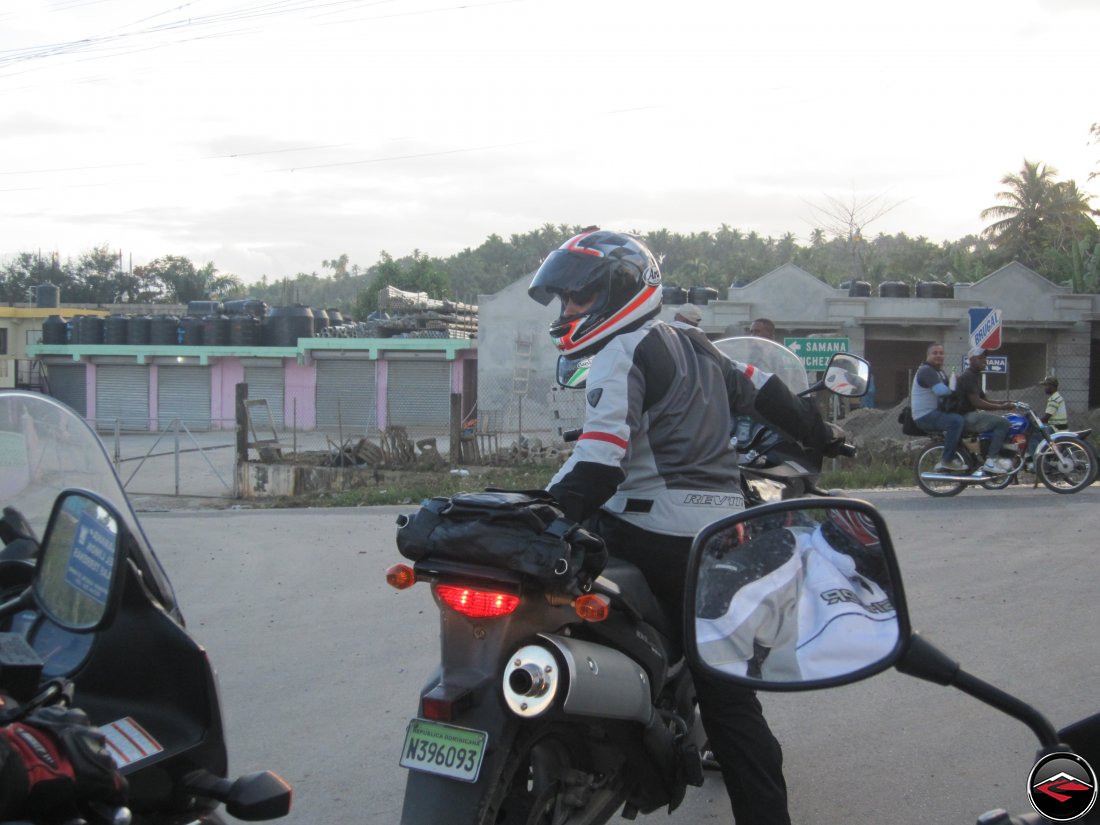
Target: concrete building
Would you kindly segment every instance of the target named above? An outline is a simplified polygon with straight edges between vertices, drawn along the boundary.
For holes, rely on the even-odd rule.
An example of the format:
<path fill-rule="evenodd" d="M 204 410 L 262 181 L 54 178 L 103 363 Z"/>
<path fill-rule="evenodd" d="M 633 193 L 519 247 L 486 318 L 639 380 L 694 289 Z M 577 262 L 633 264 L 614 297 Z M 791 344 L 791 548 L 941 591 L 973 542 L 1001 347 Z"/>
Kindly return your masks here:
<path fill-rule="evenodd" d="M 44 389 L 42 366 L 27 352 L 41 341 L 43 324 L 52 316 L 57 316 L 60 310 L 55 307 L 36 307 L 0 307 L 0 389 L 23 387 L 39 390 Z M 82 308 L 81 312 L 91 315 L 107 316 L 107 311 Z"/>
<path fill-rule="evenodd" d="M 449 427 L 451 394 L 462 394 L 464 410 L 474 406 L 477 343 L 466 340 L 300 338 L 294 347 L 38 344 L 27 349 L 44 371 L 47 392 L 75 409 L 98 428 L 157 432 L 178 418 L 189 430 L 232 430 L 235 426 L 235 386 L 247 382 L 251 399 L 266 399 L 273 423 L 279 428 L 372 433 L 389 425 L 405 426 L 411 433 L 423 429 L 446 432 Z"/>

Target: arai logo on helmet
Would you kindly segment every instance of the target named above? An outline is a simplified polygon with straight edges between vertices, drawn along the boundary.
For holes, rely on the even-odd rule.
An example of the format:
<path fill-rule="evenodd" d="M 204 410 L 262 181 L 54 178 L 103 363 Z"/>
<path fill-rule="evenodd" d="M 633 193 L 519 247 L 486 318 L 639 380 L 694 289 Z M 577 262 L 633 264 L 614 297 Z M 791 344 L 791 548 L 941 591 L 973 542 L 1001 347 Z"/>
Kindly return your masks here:
<path fill-rule="evenodd" d="M 642 274 L 643 281 L 649 286 L 658 286 L 661 282 L 661 276 L 658 268 L 655 266 L 649 265 Z"/>

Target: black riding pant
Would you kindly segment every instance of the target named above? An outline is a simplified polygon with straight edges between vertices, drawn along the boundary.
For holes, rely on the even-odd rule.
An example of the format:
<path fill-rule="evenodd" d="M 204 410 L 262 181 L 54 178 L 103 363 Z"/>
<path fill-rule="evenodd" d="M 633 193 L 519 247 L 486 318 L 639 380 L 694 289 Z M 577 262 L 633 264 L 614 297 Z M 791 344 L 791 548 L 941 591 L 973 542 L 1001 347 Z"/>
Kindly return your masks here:
<path fill-rule="evenodd" d="M 721 769 L 737 825 L 789 825 L 786 787 L 782 769 L 782 750 L 763 715 L 761 706 L 754 691 L 713 681 L 697 672 L 692 672 L 705 731 Z M 593 518 L 593 526 L 606 542 L 610 554 L 630 562 L 640 568 L 654 593 L 664 607 L 678 634 L 682 634 L 682 615 L 687 562 L 692 539 L 648 532 L 602 511 Z"/>

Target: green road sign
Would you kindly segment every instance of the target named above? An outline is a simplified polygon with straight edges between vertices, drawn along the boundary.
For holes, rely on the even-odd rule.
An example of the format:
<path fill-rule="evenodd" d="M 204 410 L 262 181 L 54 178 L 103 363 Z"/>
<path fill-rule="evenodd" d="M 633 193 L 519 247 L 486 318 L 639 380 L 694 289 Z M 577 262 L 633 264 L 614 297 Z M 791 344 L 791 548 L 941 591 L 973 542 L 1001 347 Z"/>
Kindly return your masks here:
<path fill-rule="evenodd" d="M 798 356 L 808 371 L 820 371 L 826 368 L 831 357 L 836 353 L 849 351 L 850 341 L 848 337 L 823 337 L 819 338 L 784 338 L 784 345 Z"/>

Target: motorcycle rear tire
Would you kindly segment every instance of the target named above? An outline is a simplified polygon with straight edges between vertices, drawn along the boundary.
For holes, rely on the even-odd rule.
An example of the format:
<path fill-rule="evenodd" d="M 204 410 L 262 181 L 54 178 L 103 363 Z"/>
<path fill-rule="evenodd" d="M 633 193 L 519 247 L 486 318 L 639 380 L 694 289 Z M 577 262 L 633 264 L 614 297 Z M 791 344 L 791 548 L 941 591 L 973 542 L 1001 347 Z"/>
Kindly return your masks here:
<path fill-rule="evenodd" d="M 943 453 L 943 445 L 938 443 L 930 446 L 918 454 L 914 462 L 914 476 L 917 484 L 923 492 L 934 497 L 949 497 L 959 494 L 966 485 L 961 482 L 954 482 L 923 479 L 922 473 L 933 472 L 936 464 L 940 461 Z"/>
<path fill-rule="evenodd" d="M 505 768 L 492 791 L 492 801 L 476 825 L 599 825 L 608 821 L 623 804 L 622 795 L 609 788 L 594 792 L 604 799 L 592 799 L 581 808 L 570 808 L 563 798 L 570 793 L 568 779 L 572 773 L 586 771 L 583 756 L 576 746 L 577 732 L 561 727 L 547 726 L 518 735 L 505 762 Z"/>
<path fill-rule="evenodd" d="M 1088 444 L 1080 439 L 1075 438 L 1062 438 L 1058 440 L 1058 449 L 1074 463 L 1074 469 L 1067 473 L 1062 468 L 1058 456 L 1050 449 L 1037 451 L 1035 458 L 1037 474 L 1044 485 L 1053 492 L 1064 494 L 1076 493 L 1092 484 L 1096 471 L 1094 453 Z"/>

